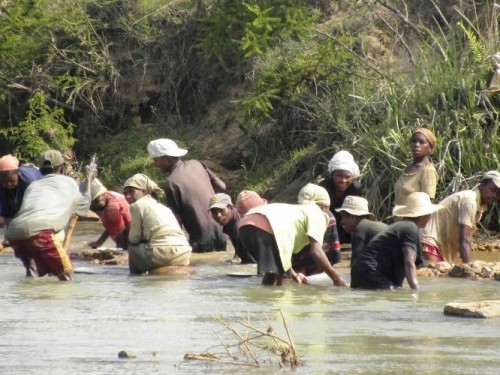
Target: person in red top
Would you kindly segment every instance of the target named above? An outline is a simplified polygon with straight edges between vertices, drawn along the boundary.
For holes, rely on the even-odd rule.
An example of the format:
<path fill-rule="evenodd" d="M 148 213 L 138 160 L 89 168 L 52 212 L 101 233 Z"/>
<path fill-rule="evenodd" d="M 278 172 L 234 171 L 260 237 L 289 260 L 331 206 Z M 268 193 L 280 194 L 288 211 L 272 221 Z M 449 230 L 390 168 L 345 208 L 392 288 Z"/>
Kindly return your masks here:
<path fill-rule="evenodd" d="M 105 230 L 96 241 L 89 243 L 89 246 L 96 248 L 100 247 L 110 236 L 118 247 L 124 249 L 128 249 L 128 236 L 130 228 L 131 218 L 129 205 L 124 196 L 118 192 L 108 191 L 104 185 L 97 179 L 94 179 L 91 193 L 92 201 L 90 209 L 98 215 Z"/>

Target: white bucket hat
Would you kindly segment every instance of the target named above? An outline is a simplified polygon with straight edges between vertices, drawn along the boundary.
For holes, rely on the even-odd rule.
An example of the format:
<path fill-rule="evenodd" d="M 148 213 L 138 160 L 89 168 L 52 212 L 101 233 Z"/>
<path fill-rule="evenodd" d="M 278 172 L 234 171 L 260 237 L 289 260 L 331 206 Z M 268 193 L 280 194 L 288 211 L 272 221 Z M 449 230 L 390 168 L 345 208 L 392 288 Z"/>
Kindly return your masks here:
<path fill-rule="evenodd" d="M 341 207 L 334 211 L 340 212 L 344 211 L 352 215 L 357 216 L 368 216 L 373 217 L 374 215 L 369 212 L 368 205 L 368 201 L 364 198 L 357 196 L 346 196 Z"/>
<path fill-rule="evenodd" d="M 153 158 L 165 156 L 178 157 L 184 156 L 188 151 L 185 149 L 179 148 L 177 144 L 173 140 L 169 139 L 158 139 L 156 140 L 150 141 L 147 147 L 147 150 L 150 156 Z"/>
<path fill-rule="evenodd" d="M 445 207 L 441 206 L 443 205 L 433 204 L 432 203 L 428 194 L 424 192 L 414 192 L 408 196 L 407 200 L 406 205 L 402 205 L 396 206 L 393 210 L 393 215 L 399 217 L 418 217 L 428 215 L 433 213 Z"/>

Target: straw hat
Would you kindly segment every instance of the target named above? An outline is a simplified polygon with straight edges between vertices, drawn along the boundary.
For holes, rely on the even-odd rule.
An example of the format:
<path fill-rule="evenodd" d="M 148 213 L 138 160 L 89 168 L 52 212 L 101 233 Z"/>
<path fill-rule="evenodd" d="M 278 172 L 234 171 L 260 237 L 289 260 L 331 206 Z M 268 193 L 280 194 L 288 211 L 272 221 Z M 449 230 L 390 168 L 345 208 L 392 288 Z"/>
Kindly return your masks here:
<path fill-rule="evenodd" d="M 418 217 L 428 215 L 433 213 L 445 207 L 440 205 L 432 203 L 428 194 L 424 192 L 414 192 L 408 196 L 407 201 L 405 207 L 404 205 L 396 206 L 393 210 L 393 215 L 399 217 Z"/>
<path fill-rule="evenodd" d="M 369 212 L 368 205 L 368 201 L 364 198 L 357 196 L 346 196 L 341 207 L 334 211 L 340 212 L 344 211 L 352 215 L 357 216 L 368 216 L 373 217 L 374 215 Z"/>

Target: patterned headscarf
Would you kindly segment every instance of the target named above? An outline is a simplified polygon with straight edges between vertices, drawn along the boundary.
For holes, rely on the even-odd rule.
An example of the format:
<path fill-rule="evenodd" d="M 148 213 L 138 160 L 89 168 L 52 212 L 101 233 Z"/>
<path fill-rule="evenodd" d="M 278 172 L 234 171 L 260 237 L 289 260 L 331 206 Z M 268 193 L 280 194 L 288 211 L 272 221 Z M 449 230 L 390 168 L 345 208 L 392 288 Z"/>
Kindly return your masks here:
<path fill-rule="evenodd" d="M 303 187 L 299 193 L 298 198 L 298 204 L 316 204 L 322 206 L 330 206 L 330 198 L 328 192 L 321 186 L 309 183 Z"/>
<path fill-rule="evenodd" d="M 143 190 L 147 193 L 157 197 L 161 197 L 164 195 L 164 191 L 153 181 L 147 176 L 143 174 L 136 174 L 131 177 L 125 182 L 124 187 L 131 187 L 136 189 Z"/>

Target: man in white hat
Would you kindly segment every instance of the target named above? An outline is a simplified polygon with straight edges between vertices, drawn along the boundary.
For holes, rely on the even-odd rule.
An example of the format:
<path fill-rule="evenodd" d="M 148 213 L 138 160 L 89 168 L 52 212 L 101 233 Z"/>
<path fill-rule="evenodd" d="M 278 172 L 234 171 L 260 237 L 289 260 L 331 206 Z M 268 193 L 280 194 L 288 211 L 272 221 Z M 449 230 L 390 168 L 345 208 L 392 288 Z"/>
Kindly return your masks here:
<path fill-rule="evenodd" d="M 356 196 L 347 196 L 344 201 L 341 207 L 335 210 L 341 214 L 341 220 L 340 224 L 346 232 L 351 234 L 351 256 L 350 265 L 352 266 L 358 255 L 368 244 L 373 237 L 380 232 L 386 229 L 388 225 L 382 222 L 370 220 L 374 215 L 368 211 L 368 201 L 364 198 Z"/>
<path fill-rule="evenodd" d="M 471 253 L 471 247 L 472 235 L 486 207 L 496 202 L 497 196 L 500 192 L 500 173 L 496 171 L 490 171 L 483 174 L 480 184 L 474 189 L 457 192 L 443 199 L 439 204 L 446 208 L 432 215 L 430 221 L 422 231 L 422 237 L 424 258 L 430 262 L 449 261 L 455 261 L 460 257 L 463 263 L 472 262 Z"/>
<path fill-rule="evenodd" d="M 208 210 L 210 199 L 215 193 L 225 192 L 226 185 L 204 164 L 196 160 L 183 161 L 179 158 L 187 154 L 187 150 L 179 147 L 172 139 L 159 139 L 149 142 L 147 149 L 154 162 L 154 166 L 159 169 L 166 175 L 165 182 L 166 204 L 172 210 L 180 225 L 183 225 L 189 235 L 189 242 L 194 252 L 222 251 L 226 250 L 227 239 L 222 232 L 221 227 L 215 223 Z"/>
<path fill-rule="evenodd" d="M 30 263 L 33 258 L 39 277 L 48 274 L 56 276 L 60 280 L 70 280 L 73 268 L 70 260 L 62 244 L 65 237 L 65 230 L 70 220 L 73 215 L 86 216 L 91 202 L 90 191 L 91 184 L 97 173 L 96 168 L 88 168 L 87 175 L 87 184 L 82 195 L 76 182 L 73 178 L 64 175 L 64 159 L 61 153 L 55 150 L 48 150 L 40 157 L 40 170 L 43 177 L 36 181 L 32 182 L 26 190 L 22 206 L 10 224 L 6 232 L 6 237 L 13 248 L 16 257 L 21 259 L 26 269 L 27 276 L 31 276 Z"/>
<path fill-rule="evenodd" d="M 419 228 L 423 228 L 429 220 L 431 214 L 442 208 L 438 205 L 432 204 L 429 195 L 423 192 L 416 192 L 409 195 L 406 206 L 396 206 L 393 211 L 393 215 L 405 219 L 392 224 L 373 238 L 365 249 L 361 252 L 351 268 L 351 287 L 363 289 L 392 289 L 402 287 L 405 277 L 411 289 L 418 290 L 418 283 L 416 275 L 416 261 L 420 261 L 421 247 L 419 235 Z"/>

